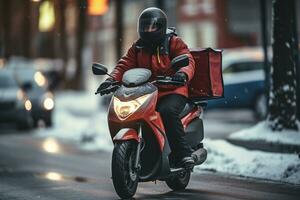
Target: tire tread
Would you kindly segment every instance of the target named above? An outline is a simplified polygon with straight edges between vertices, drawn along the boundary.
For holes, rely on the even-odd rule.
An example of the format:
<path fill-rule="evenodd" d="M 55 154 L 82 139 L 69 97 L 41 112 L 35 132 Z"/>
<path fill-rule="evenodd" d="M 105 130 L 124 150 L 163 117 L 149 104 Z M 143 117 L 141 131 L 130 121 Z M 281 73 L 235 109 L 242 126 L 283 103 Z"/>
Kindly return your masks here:
<path fill-rule="evenodd" d="M 129 159 L 130 151 L 135 146 L 133 141 L 126 141 L 124 142 L 116 143 L 113 151 L 112 160 L 112 177 L 114 186 L 117 193 L 121 198 L 130 198 L 135 194 L 137 187 L 137 182 L 135 185 L 132 189 L 132 190 L 129 189 L 125 181 L 125 173 L 124 175 L 126 161 Z"/>

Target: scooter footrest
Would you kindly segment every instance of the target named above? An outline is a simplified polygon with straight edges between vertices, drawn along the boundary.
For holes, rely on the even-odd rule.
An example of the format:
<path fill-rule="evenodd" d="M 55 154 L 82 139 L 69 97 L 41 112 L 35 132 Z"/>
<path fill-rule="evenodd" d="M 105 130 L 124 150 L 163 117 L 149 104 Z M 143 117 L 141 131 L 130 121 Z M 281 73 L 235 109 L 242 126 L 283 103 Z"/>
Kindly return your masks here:
<path fill-rule="evenodd" d="M 186 168 L 171 168 L 170 172 L 171 170 L 171 173 L 179 173 L 186 170 L 184 169 Z"/>

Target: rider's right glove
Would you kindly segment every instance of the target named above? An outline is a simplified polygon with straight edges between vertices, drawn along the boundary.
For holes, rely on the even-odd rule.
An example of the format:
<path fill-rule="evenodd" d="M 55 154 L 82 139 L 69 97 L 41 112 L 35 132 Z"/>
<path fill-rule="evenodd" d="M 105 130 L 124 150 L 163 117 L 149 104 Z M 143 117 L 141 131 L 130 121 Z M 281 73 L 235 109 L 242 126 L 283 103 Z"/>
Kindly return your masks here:
<path fill-rule="evenodd" d="M 114 81 L 113 79 L 109 78 L 107 79 L 102 83 L 100 85 L 97 90 L 97 93 L 100 93 L 101 91 L 106 89 L 113 85 Z"/>
<path fill-rule="evenodd" d="M 187 81 L 187 75 L 183 72 L 176 72 L 174 76 L 172 78 L 173 81 L 183 82 L 183 83 Z"/>

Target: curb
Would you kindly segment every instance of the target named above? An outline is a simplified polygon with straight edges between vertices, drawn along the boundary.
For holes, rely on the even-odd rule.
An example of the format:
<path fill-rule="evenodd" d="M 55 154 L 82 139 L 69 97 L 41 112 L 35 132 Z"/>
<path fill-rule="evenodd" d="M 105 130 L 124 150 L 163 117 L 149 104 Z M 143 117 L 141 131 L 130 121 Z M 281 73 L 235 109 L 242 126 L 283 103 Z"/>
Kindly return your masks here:
<path fill-rule="evenodd" d="M 300 152 L 300 145 L 288 144 L 277 143 L 271 142 L 267 142 L 263 140 L 242 140 L 229 138 L 225 140 L 232 144 L 236 145 L 241 146 L 250 150 L 259 150 L 268 152 L 279 153 L 295 153 L 299 154 Z"/>

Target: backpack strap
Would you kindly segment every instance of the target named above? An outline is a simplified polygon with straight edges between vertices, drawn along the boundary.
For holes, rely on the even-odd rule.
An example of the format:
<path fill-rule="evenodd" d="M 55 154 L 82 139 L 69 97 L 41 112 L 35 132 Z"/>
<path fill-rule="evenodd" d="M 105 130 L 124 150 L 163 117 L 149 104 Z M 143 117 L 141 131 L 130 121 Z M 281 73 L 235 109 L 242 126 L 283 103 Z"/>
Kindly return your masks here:
<path fill-rule="evenodd" d="M 166 33 L 165 38 L 159 47 L 159 54 L 162 55 L 168 55 L 170 60 L 171 60 L 170 54 L 171 56 L 170 47 L 170 42 L 172 37 L 177 35 L 175 27 L 168 27 Z M 140 51 L 145 48 L 145 46 L 142 41 L 143 40 L 139 39 L 135 42 L 135 46 L 136 58 L 137 60 L 137 53 Z"/>
<path fill-rule="evenodd" d="M 163 53 L 169 55 L 169 59 L 171 54 L 170 49 L 170 42 L 173 36 L 177 36 L 176 30 L 175 27 L 170 27 L 167 29 L 166 38 L 163 43 L 161 47 L 160 47 L 161 52 L 165 52 Z"/>

